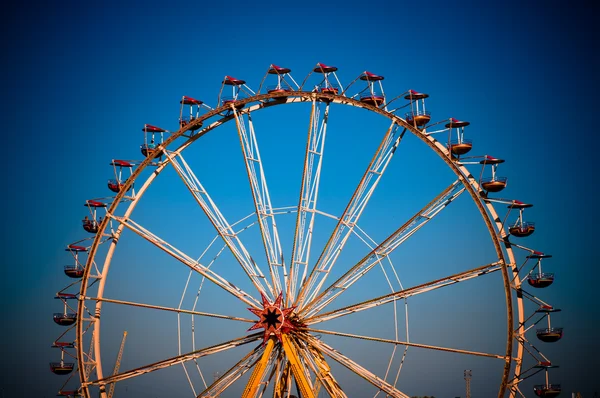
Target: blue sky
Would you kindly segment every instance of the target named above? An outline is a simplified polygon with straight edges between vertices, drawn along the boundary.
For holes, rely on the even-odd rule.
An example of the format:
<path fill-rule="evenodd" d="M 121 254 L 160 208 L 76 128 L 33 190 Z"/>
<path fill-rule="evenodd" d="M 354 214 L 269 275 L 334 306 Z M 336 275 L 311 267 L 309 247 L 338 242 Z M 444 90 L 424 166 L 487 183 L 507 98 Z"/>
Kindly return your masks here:
<path fill-rule="evenodd" d="M 431 94 L 428 104 L 435 120 L 452 116 L 472 122 L 468 130 L 479 152 L 506 159 L 499 172 L 509 177 L 509 188 L 501 195 L 536 204 L 526 215 L 539 227 L 525 244 L 555 256 L 545 265 L 558 276 L 555 284 L 539 295 L 563 311 L 554 319 L 565 328 L 565 338 L 555 345 L 538 347 L 561 367 L 552 373 L 552 380 L 562 383 L 565 392 L 580 391 L 585 398 L 600 390 L 590 371 L 599 352 L 594 333 L 599 313 L 593 297 L 595 202 L 593 158 L 598 139 L 592 128 L 596 105 L 598 58 L 592 38 L 594 8 L 577 2 L 568 6 L 554 2 L 524 5 L 515 3 L 493 6 L 475 2 L 410 4 L 333 2 L 303 4 L 274 2 L 254 4 L 233 1 L 225 5 L 153 2 L 84 6 L 75 2 L 8 10 L 2 36 L 4 81 L 2 122 L 5 127 L 5 227 L 2 232 L 5 276 L 0 294 L 10 319 L 3 328 L 5 359 L 0 386 L 4 395 L 53 396 L 62 381 L 48 371 L 47 363 L 57 357 L 49 345 L 61 331 L 50 318 L 60 307 L 52 295 L 67 283 L 61 269 L 69 260 L 63 246 L 86 236 L 80 225 L 86 199 L 110 194 L 105 185 L 111 158 L 138 159 L 144 122 L 175 131 L 181 95 L 188 95 L 214 105 L 224 75 L 245 79 L 255 90 L 270 63 L 289 67 L 299 82 L 317 62 L 338 66 L 341 83 L 348 83 L 365 70 L 386 76 L 384 87 L 388 95 L 413 89 Z M 494 330 L 502 310 L 493 294 L 488 294 L 484 286 L 460 293 L 442 293 L 431 301 L 417 302 L 410 322 L 426 344 L 437 337 L 424 331 L 447 327 L 457 346 L 468 343 L 473 330 L 495 342 L 504 330 Z M 323 204 L 334 213 L 347 198 L 336 194 L 334 170 L 347 170 L 347 193 L 373 152 L 363 148 L 376 145 L 374 138 L 358 139 L 368 131 L 382 132 L 386 126 L 357 111 L 350 115 L 332 108 L 332 125 L 349 136 L 331 134 L 331 157 L 325 161 L 324 182 Z M 402 152 L 402 144 L 390 177 L 402 183 L 381 182 L 381 193 L 365 221 L 375 236 L 383 237 L 405 213 L 393 218 L 384 209 L 397 203 L 415 211 L 443 185 L 431 185 L 420 202 L 408 187 L 449 173 L 427 154 Z M 269 110 L 255 120 L 280 126 L 277 138 L 265 138 L 265 166 L 281 178 L 299 164 L 287 165 L 284 151 L 303 141 L 292 133 L 304 136 L 308 117 L 299 110 Z M 220 186 L 217 164 L 238 164 L 222 171 L 229 177 L 242 163 L 238 152 L 219 149 L 224 142 L 208 137 L 196 163 L 230 209 L 232 219 L 245 214 L 236 199 L 248 196 L 247 186 Z M 428 249 L 430 242 L 443 246 L 449 231 L 461 231 L 464 239 L 477 245 L 479 230 L 464 219 L 460 209 L 471 211 L 466 203 L 431 228 L 424 238 L 407 244 L 404 260 L 415 269 L 440 262 Z M 185 222 L 188 214 L 177 210 L 191 203 L 182 186 L 157 185 L 146 211 L 161 213 L 154 220 L 158 230 L 195 250 L 195 242 L 176 237 L 178 222 Z M 180 295 L 185 273 L 159 284 L 141 272 L 115 276 L 114 292 L 128 292 L 129 297 L 153 297 L 151 292 Z M 410 390 L 413 395 L 463 395 L 462 367 L 456 368 L 448 358 L 435 374 L 440 383 L 427 382 L 432 391 Z M 473 388 L 485 397 L 498 376 L 473 370 Z M 410 350 L 406 370 L 417 380 L 429 354 Z M 149 252 L 132 245 L 119 261 L 143 264 Z M 125 356 L 136 357 L 148 346 L 131 332 Z M 447 317 L 434 309 L 435 299 L 453 303 Z M 463 261 L 477 266 L 483 256 L 477 248 Z M 287 200 L 287 190 L 270 182 L 273 196 Z M 410 271 L 404 277 L 416 283 L 427 277 Z M 122 328 L 115 327 L 112 344 L 118 344 Z M 377 367 L 377 361 L 365 354 L 365 361 Z M 163 330 L 170 342 L 175 340 L 171 330 Z M 476 320 L 467 324 L 456 321 L 464 317 Z M 230 125 L 224 134 L 234 133 Z"/>

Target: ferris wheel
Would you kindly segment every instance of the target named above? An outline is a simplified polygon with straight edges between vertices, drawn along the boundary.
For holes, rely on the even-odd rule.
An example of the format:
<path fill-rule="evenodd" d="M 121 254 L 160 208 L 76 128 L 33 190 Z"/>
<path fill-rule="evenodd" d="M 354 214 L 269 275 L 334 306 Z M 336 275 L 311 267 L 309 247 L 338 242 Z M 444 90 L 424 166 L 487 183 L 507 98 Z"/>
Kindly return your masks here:
<path fill-rule="evenodd" d="M 178 125 L 174 131 L 144 123 L 140 160 L 112 159 L 108 191 L 115 196 L 87 199 L 83 229 L 88 236 L 65 247 L 73 261 L 63 269 L 71 283 L 55 295 L 63 307 L 53 318 L 63 333 L 52 343 L 60 352 L 60 360 L 50 363 L 52 373 L 67 376 L 58 395 L 111 398 L 115 390 L 124 395 L 147 391 L 166 396 L 218 397 L 332 397 L 375 396 L 408 397 L 423 389 L 462 361 L 472 369 L 486 369 L 499 397 L 524 397 L 523 382 L 543 372 L 546 379 L 532 388 L 537 397 L 559 396 L 561 386 L 550 382 L 550 370 L 556 366 L 530 340 L 532 336 L 545 344 L 560 341 L 564 332 L 551 324 L 551 316 L 560 311 L 530 292 L 551 286 L 555 275 L 542 269 L 542 261 L 552 256 L 523 245 L 536 228 L 524 215 L 531 203 L 498 197 L 508 180 L 497 172 L 504 160 L 486 154 L 475 156 L 467 121 L 448 116 L 435 122 L 425 104 L 430 95 L 412 90 L 394 96 L 384 93 L 384 77 L 365 70 L 344 87 L 337 75 L 338 68 L 318 63 L 303 80 L 294 80 L 290 69 L 271 64 L 255 92 L 241 79 L 225 75 L 214 107 L 188 96 L 181 97 Z"/>

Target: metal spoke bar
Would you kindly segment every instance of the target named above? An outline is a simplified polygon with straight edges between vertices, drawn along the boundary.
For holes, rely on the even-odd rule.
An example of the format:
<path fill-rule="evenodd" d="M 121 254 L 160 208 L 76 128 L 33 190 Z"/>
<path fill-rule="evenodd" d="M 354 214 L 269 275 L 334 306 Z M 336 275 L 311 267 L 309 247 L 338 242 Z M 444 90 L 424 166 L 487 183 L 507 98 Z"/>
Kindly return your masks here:
<path fill-rule="evenodd" d="M 329 110 L 329 103 L 326 103 L 321 121 L 321 108 L 314 99 L 312 103 L 310 123 L 309 125 L 302 179 L 295 228 L 290 269 L 290 279 L 286 296 L 288 305 L 294 302 L 298 287 L 299 279 L 301 287 L 306 279 L 310 256 L 310 252 L 317 202 L 323 155 Z M 309 213 L 311 218 L 306 221 Z"/>
<path fill-rule="evenodd" d="M 292 377 L 290 365 L 285 356 L 283 352 L 280 349 L 280 360 L 278 364 L 279 367 L 275 383 L 274 388 L 273 398 L 289 398 L 289 391 L 291 388 Z"/>
<path fill-rule="evenodd" d="M 270 369 L 270 373 L 268 375 L 262 383 L 263 387 L 258 395 L 258 398 L 262 398 L 270 384 L 273 383 L 276 389 L 276 384 L 278 380 L 278 371 L 280 367 L 283 357 L 280 347 L 276 347 L 276 353 L 272 356 L 271 361 L 269 365 Z M 275 395 L 275 389 L 274 392 Z"/>
<path fill-rule="evenodd" d="M 247 114 L 248 126 L 247 130 L 244 121 L 244 115 L 239 113 L 232 104 L 232 107 L 244 158 L 251 190 L 264 247 L 274 287 L 273 298 L 277 297 L 282 290 L 281 280 L 279 274 L 280 267 L 284 274 L 284 284 L 287 284 L 287 276 L 279 237 L 267 184 L 261 158 L 257 140 L 250 113 Z"/>
<path fill-rule="evenodd" d="M 242 394 L 242 398 L 255 398 L 256 394 L 260 387 L 260 385 L 263 380 L 265 375 L 269 368 L 269 365 L 272 364 L 272 359 L 276 356 L 272 356 L 273 350 L 275 346 L 275 338 L 273 335 L 267 342 L 259 360 L 256 363 L 253 371 Z"/>
<path fill-rule="evenodd" d="M 396 389 L 396 388 L 350 359 L 321 341 L 310 336 L 310 344 L 320 351 L 322 352 L 367 381 L 390 396 L 397 398 L 410 398 L 409 396 Z"/>
<path fill-rule="evenodd" d="M 298 350 L 290 336 L 287 334 L 282 334 L 281 339 L 283 349 L 290 364 L 290 367 L 297 384 L 297 386 L 300 391 L 300 396 L 303 398 L 315 398 L 314 389 L 311 382 L 308 370 L 303 364 L 298 354 Z"/>
<path fill-rule="evenodd" d="M 235 339 L 188 353 L 157 362 L 101 379 L 89 382 L 83 384 L 87 386 L 96 385 L 105 385 L 121 381 L 175 365 L 217 353 L 261 339 L 264 333 L 261 332 Z"/>
<path fill-rule="evenodd" d="M 196 271 L 218 286 L 230 293 L 245 303 L 255 308 L 260 308 L 261 304 L 251 296 L 239 288 L 234 285 L 226 279 L 217 274 L 212 270 L 193 259 L 170 244 L 153 234 L 130 219 L 126 219 L 121 217 L 110 216 L 129 229 L 175 258 L 190 268 Z"/>
<path fill-rule="evenodd" d="M 342 250 L 385 171 L 406 130 L 402 131 L 401 135 L 396 136 L 396 132 L 399 126 L 393 120 L 368 167 L 329 239 L 312 270 L 307 280 L 303 285 L 297 300 L 297 304 L 301 310 L 304 303 L 312 301 L 323 285 L 330 271 Z"/>
<path fill-rule="evenodd" d="M 208 388 L 198 395 L 198 398 L 208 398 L 219 397 L 223 391 L 224 391 L 255 365 L 261 357 L 265 349 L 265 348 L 261 342 L 254 350 L 250 352 L 220 377 L 211 384 Z"/>
<path fill-rule="evenodd" d="M 272 290 L 269 283 L 242 243 L 238 236 L 223 215 L 180 153 L 165 151 L 165 154 L 168 160 L 173 166 L 206 215 L 241 266 L 259 292 L 264 294 L 269 297 Z M 175 158 L 179 158 L 180 162 Z"/>
<path fill-rule="evenodd" d="M 485 353 L 466 350 L 456 349 L 437 346 L 393 340 L 353 334 L 332 331 L 317 329 L 313 329 L 309 328 L 308 331 L 320 334 L 326 334 L 359 339 L 393 344 L 421 348 L 450 352 L 464 354 L 501 359 L 506 359 L 503 355 Z"/>
<path fill-rule="evenodd" d="M 461 181 L 457 180 L 438 195 L 409 220 L 374 249 L 366 256 L 312 301 L 304 307 L 308 317 L 313 316 L 324 308 L 347 289 L 388 256 L 406 240 L 443 210 L 450 203 L 464 192 L 465 188 Z"/>
<path fill-rule="evenodd" d="M 86 297 L 85 300 L 99 301 L 117 304 L 133 306 L 152 309 L 168 311 L 179 313 L 201 316 L 211 317 L 215 318 L 232 320 L 245 322 L 250 323 L 256 323 L 256 320 L 252 320 L 244 318 L 224 315 L 188 310 L 168 307 L 132 302 L 105 298 L 95 297 Z"/>
<path fill-rule="evenodd" d="M 317 397 L 321 385 L 325 388 L 330 397 L 337 398 L 347 398 L 347 396 L 331 373 L 331 370 L 324 357 L 322 352 L 321 352 L 303 340 L 299 339 L 295 341 L 303 346 L 299 352 L 306 363 L 307 362 L 316 376 L 315 387 L 315 394 Z"/>
<path fill-rule="evenodd" d="M 426 283 L 392 293 L 339 309 L 325 313 L 306 319 L 305 323 L 309 325 L 337 318 L 378 306 L 401 299 L 430 291 L 467 280 L 502 269 L 503 262 L 499 261 L 466 271 Z"/>

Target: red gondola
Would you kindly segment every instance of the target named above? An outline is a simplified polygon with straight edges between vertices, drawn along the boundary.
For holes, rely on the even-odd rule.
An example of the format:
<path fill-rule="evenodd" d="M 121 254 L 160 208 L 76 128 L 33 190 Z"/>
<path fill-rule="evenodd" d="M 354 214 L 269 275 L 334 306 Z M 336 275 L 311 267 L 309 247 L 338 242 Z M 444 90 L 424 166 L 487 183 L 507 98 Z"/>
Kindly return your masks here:
<path fill-rule="evenodd" d="M 533 205 L 514 200 L 513 203 L 508 206 L 511 209 L 519 209 L 519 216 L 515 224 L 509 227 L 509 232 L 512 236 L 519 237 L 526 237 L 531 235 L 535 230 L 535 223 L 531 222 L 525 222 L 523 216 L 524 209 L 531 207 Z"/>
<path fill-rule="evenodd" d="M 201 101 L 184 95 L 180 101 L 181 106 L 180 111 L 179 123 L 180 127 L 184 127 L 193 121 L 197 119 L 200 115 L 200 108 L 203 106 L 209 109 L 212 109 L 207 106 Z M 184 115 L 184 107 L 189 107 L 189 115 Z M 192 131 L 198 129 L 202 125 L 198 125 L 194 127 L 193 126 Z"/>
<path fill-rule="evenodd" d="M 492 169 L 492 177 L 487 178 L 483 178 L 480 180 L 480 184 L 483 189 L 488 192 L 498 192 L 503 190 L 507 185 L 507 177 L 497 177 L 496 174 L 497 166 L 502 163 L 504 163 L 504 160 L 492 157 L 493 156 L 486 155 L 479 163 L 485 167 L 487 165 L 491 165 Z"/>
<path fill-rule="evenodd" d="M 245 104 L 239 102 L 243 99 L 242 90 L 248 94 L 254 95 L 255 94 L 251 89 L 247 87 L 244 80 L 238 79 L 231 76 L 225 76 L 222 82 L 221 89 L 219 93 L 218 102 L 221 106 L 226 106 L 228 112 L 231 111 L 231 107 L 238 109 L 244 108 Z M 230 86 L 232 90 L 231 96 L 222 96 L 223 90 L 225 86 Z"/>
<path fill-rule="evenodd" d="M 122 189 L 124 185 L 122 173 L 124 168 L 130 170 L 129 174 L 131 175 L 132 173 L 133 164 L 129 162 L 122 160 L 113 160 L 110 164 L 114 170 L 115 178 L 109 179 L 108 182 L 108 188 L 113 192 L 118 193 Z M 127 191 L 130 191 L 133 187 L 132 183 Z"/>
<path fill-rule="evenodd" d="M 90 233 L 97 233 L 98 231 L 98 223 L 94 220 L 92 220 L 88 219 L 88 216 L 84 216 L 86 217 L 82 220 L 83 228 L 84 230 Z"/>
<path fill-rule="evenodd" d="M 337 95 L 341 90 L 341 85 L 335 73 L 338 69 L 337 67 L 333 66 L 329 66 L 322 63 L 317 63 L 317 65 L 313 68 L 313 72 L 323 74 L 323 79 L 321 83 L 316 87 L 316 91 L 320 92 L 320 93 Z M 320 98 L 325 102 L 330 102 L 330 98 Z M 329 75 L 333 75 L 335 81 L 330 81 Z"/>
<path fill-rule="evenodd" d="M 407 96 L 406 94 L 404 98 L 410 101 L 411 111 L 406 113 L 405 114 L 405 119 L 407 123 L 416 127 L 421 127 L 427 124 L 431 120 L 431 116 L 430 112 L 425 110 L 425 104 L 424 100 L 430 96 L 424 93 L 420 93 L 413 90 L 409 90 Z"/>
<path fill-rule="evenodd" d="M 536 265 L 534 268 L 537 267 L 537 272 L 531 271 L 527 278 L 529 285 L 536 288 L 544 288 L 549 286 L 553 283 L 554 279 L 554 273 L 547 273 L 543 272 L 541 263 L 543 259 L 552 257 L 552 255 L 541 253 L 543 252 L 534 251 L 532 254 L 527 256 L 527 259 L 533 259 L 537 260 Z"/>
<path fill-rule="evenodd" d="M 144 144 L 141 145 L 140 148 L 142 155 L 146 157 L 160 157 L 164 156 L 162 150 L 158 148 L 158 145 L 162 144 L 164 139 L 164 133 L 168 133 L 168 131 L 159 127 L 153 126 L 154 125 L 145 124 L 142 130 L 144 133 Z M 160 139 L 158 143 L 156 143 L 155 134 L 160 134 Z M 148 136 L 150 133 L 150 142 L 148 142 Z"/>
<path fill-rule="evenodd" d="M 87 252 L 87 248 L 82 246 L 72 245 L 68 245 L 65 250 L 70 252 L 73 254 L 75 261 L 75 265 L 68 265 L 64 266 L 64 272 L 68 277 L 75 278 L 80 278 L 83 276 L 84 270 L 79 261 L 78 258 L 79 253 L 83 252 Z"/>
<path fill-rule="evenodd" d="M 292 83 L 296 88 L 300 88 L 290 74 L 291 69 L 271 64 L 267 72 L 264 77 L 260 87 L 262 87 L 264 82 L 268 75 L 275 75 L 277 78 L 277 84 L 274 84 L 267 86 L 267 94 L 280 93 L 288 93 L 294 91 L 291 85 Z M 283 101 L 287 99 L 287 96 L 279 96 L 271 99 L 271 100 L 276 101 Z"/>
<path fill-rule="evenodd" d="M 449 123 L 445 124 L 445 127 L 450 130 L 450 137 L 452 129 L 455 129 L 457 138 L 455 139 L 450 139 L 448 144 L 448 148 L 453 155 L 461 156 L 469 152 L 472 148 L 472 140 L 464 138 L 464 128 L 470 125 L 470 122 L 466 121 L 461 121 L 454 118 L 450 118 Z"/>
<path fill-rule="evenodd" d="M 140 148 L 142 155 L 146 157 L 151 156 L 162 157 L 163 153 L 157 146 L 153 139 L 150 143 L 146 143 L 141 145 Z"/>
<path fill-rule="evenodd" d="M 89 200 L 83 205 L 90 209 L 91 217 L 86 216 L 82 221 L 82 225 L 84 230 L 90 233 L 94 233 L 94 234 L 98 232 L 99 225 L 101 221 L 96 219 L 96 213 L 98 208 L 106 208 L 107 206 L 106 204 L 95 200 Z"/>

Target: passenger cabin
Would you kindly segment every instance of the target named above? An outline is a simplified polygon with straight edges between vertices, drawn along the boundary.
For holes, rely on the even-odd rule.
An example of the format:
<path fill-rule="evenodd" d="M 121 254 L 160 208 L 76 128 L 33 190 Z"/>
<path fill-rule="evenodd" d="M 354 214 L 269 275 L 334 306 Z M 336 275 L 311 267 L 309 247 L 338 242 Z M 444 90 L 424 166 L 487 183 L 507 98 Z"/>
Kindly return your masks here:
<path fill-rule="evenodd" d="M 335 73 L 338 69 L 337 67 L 333 66 L 329 66 L 322 63 L 317 63 L 317 65 L 313 68 L 313 72 L 322 74 L 323 78 L 322 82 L 317 86 L 317 91 L 326 94 L 330 94 L 337 95 L 341 90 L 341 85 Z M 328 98 L 322 98 L 325 102 L 329 102 L 331 100 Z M 331 74 L 335 79 L 333 82 L 330 78 Z"/>
<path fill-rule="evenodd" d="M 87 218 L 87 215 L 82 221 L 82 225 L 84 230 L 90 233 L 94 234 L 98 232 L 98 224 L 95 220 L 91 220 Z"/>
<path fill-rule="evenodd" d="M 413 90 L 409 90 L 407 96 L 406 94 L 404 98 L 410 101 L 410 105 L 411 111 L 405 114 L 405 119 L 408 124 L 416 127 L 420 128 L 426 125 L 431 119 L 430 112 L 425 110 L 425 99 L 429 97 L 429 95 L 424 93 L 420 93 Z"/>
<path fill-rule="evenodd" d="M 108 182 L 108 189 L 115 193 L 119 193 L 125 184 L 123 181 L 127 179 L 123 177 L 123 169 L 129 169 L 129 175 L 133 174 L 132 173 L 133 164 L 129 162 L 122 160 L 113 160 L 109 165 L 113 166 L 115 178 L 109 179 Z M 127 191 L 130 191 L 133 187 L 132 183 Z"/>
<path fill-rule="evenodd" d="M 74 363 L 68 363 L 64 362 L 60 361 L 62 362 L 54 362 L 50 363 L 50 368 L 53 373 L 59 375 L 64 375 L 68 374 L 72 372 L 74 368 Z"/>
<path fill-rule="evenodd" d="M 384 80 L 384 76 L 380 76 L 367 71 L 364 71 L 359 78 L 359 79 L 367 83 L 367 87 L 360 95 L 360 102 L 374 106 L 378 107 L 382 105 L 385 101 L 385 96 L 383 91 L 383 87 L 381 81 Z"/>
<path fill-rule="evenodd" d="M 465 154 L 469 152 L 472 148 L 472 140 L 464 138 L 464 128 L 470 125 L 470 122 L 466 121 L 461 121 L 454 118 L 450 118 L 449 123 L 445 124 L 445 128 L 449 130 L 450 133 L 449 136 L 452 137 L 452 130 L 454 130 L 456 134 L 456 138 L 451 138 L 448 144 L 448 148 L 452 154 L 456 156 L 460 156 Z"/>
<path fill-rule="evenodd" d="M 523 216 L 524 209 L 531 207 L 533 205 L 514 200 L 512 204 L 508 205 L 509 209 L 519 209 L 519 216 L 515 224 L 509 227 L 509 233 L 516 237 L 526 237 L 531 235 L 535 230 L 535 223 L 531 222 L 525 222 Z"/>
<path fill-rule="evenodd" d="M 244 107 L 244 104 L 238 103 L 240 99 L 241 91 L 241 87 L 245 85 L 246 81 L 229 76 L 225 76 L 224 81 L 223 79 L 222 84 L 221 93 L 224 86 L 231 86 L 232 90 L 232 96 L 223 96 L 219 95 L 221 104 L 222 106 L 233 105 L 236 109 L 240 109 Z"/>
<path fill-rule="evenodd" d="M 502 191 L 507 185 L 507 177 L 500 177 L 496 176 L 496 171 L 498 165 L 504 162 L 504 159 L 499 159 L 486 155 L 482 161 L 478 162 L 484 166 L 491 165 L 492 173 L 492 177 L 484 178 L 480 179 L 480 184 L 483 189 L 488 192 L 493 192 L 493 193 Z"/>
<path fill-rule="evenodd" d="M 267 94 L 280 93 L 287 93 L 293 91 L 292 87 L 290 85 L 286 80 L 286 77 L 290 79 L 293 83 L 297 85 L 294 80 L 290 75 L 291 69 L 271 64 L 267 72 L 267 75 L 275 75 L 277 78 L 277 84 L 267 86 Z M 285 100 L 287 96 L 275 97 L 274 100 Z"/>
<path fill-rule="evenodd" d="M 547 384 L 545 385 L 535 385 L 533 388 L 535 395 L 538 397 L 550 398 L 559 396 L 562 390 L 560 384 Z"/>
<path fill-rule="evenodd" d="M 144 143 L 140 147 L 141 152 L 143 156 L 148 157 L 162 157 L 164 153 L 158 147 L 158 145 L 162 144 L 164 139 L 164 133 L 168 132 L 167 130 L 151 125 L 145 124 L 142 130 L 144 133 Z M 159 134 L 159 142 L 157 143 L 156 135 Z M 150 136 L 150 142 L 147 141 Z"/>
<path fill-rule="evenodd" d="M 563 328 L 552 327 L 551 320 L 551 313 L 560 311 L 556 310 L 549 306 L 544 306 L 536 312 L 545 312 L 547 320 L 547 327 L 545 328 L 537 329 L 536 335 L 538 339 L 544 342 L 555 342 L 561 339 L 563 335 Z M 550 308 L 543 308 L 548 307 Z"/>
<path fill-rule="evenodd" d="M 80 278 L 83 276 L 84 270 L 79 261 L 78 258 L 79 253 L 87 252 L 87 248 L 80 246 L 71 244 L 67 246 L 68 247 L 64 250 L 70 252 L 73 256 L 75 261 L 75 265 L 68 265 L 64 266 L 64 272 L 68 277 L 75 278 Z"/>
<path fill-rule="evenodd" d="M 184 95 L 180 101 L 181 106 L 180 111 L 179 124 L 181 129 L 186 126 L 198 118 L 200 113 L 200 109 L 203 105 L 202 101 Z M 184 115 L 185 108 L 190 111 L 188 115 Z M 201 126 L 199 125 L 191 130 L 195 130 Z"/>
<path fill-rule="evenodd" d="M 82 221 L 82 225 L 84 230 L 90 233 L 97 233 L 101 222 L 103 218 L 97 219 L 97 208 L 105 208 L 108 206 L 104 203 L 96 200 L 89 200 L 84 204 L 90 211 L 91 217 L 86 215 Z"/>
<path fill-rule="evenodd" d="M 553 283 L 554 279 L 554 273 L 547 273 L 543 272 L 541 263 L 543 259 L 552 257 L 552 255 L 541 253 L 543 252 L 534 251 L 532 254 L 527 256 L 527 259 L 533 259 L 537 260 L 536 264 L 529 274 L 527 278 L 529 285 L 536 288 L 544 288 L 549 286 Z M 537 267 L 537 271 L 533 270 Z"/>

